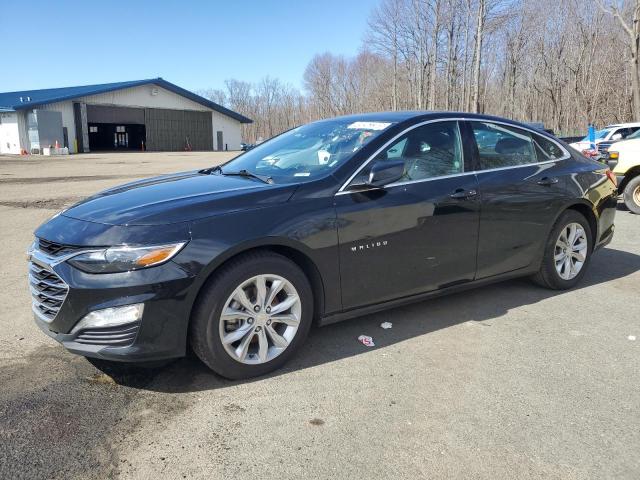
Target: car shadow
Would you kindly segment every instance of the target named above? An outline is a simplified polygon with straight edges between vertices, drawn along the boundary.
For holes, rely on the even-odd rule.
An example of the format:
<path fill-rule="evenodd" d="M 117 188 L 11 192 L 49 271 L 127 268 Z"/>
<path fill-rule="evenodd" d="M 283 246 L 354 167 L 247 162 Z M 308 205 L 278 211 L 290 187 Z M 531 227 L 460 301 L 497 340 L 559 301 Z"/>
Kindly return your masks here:
<path fill-rule="evenodd" d="M 92 363 L 111 377 L 119 384 L 152 391 L 171 393 L 206 391 L 265 379 L 339 360 L 396 344 L 405 340 L 469 321 L 482 322 L 498 319 L 513 308 L 534 304 L 555 296 L 567 294 L 571 291 L 553 291 L 536 286 L 526 279 L 519 279 L 495 284 L 460 293 L 429 300 L 319 328 L 313 328 L 301 351 L 282 368 L 268 375 L 241 381 L 231 381 L 214 374 L 192 354 L 159 368 L 144 368 L 92 361 Z M 605 248 L 594 255 L 589 270 L 578 287 L 573 290 L 589 287 L 627 276 L 640 270 L 640 256 L 620 250 Z M 362 334 L 374 336 L 375 347 L 369 349 L 357 341 L 357 337 Z M 387 330 L 380 329 L 380 322 L 391 321 L 394 328 Z"/>

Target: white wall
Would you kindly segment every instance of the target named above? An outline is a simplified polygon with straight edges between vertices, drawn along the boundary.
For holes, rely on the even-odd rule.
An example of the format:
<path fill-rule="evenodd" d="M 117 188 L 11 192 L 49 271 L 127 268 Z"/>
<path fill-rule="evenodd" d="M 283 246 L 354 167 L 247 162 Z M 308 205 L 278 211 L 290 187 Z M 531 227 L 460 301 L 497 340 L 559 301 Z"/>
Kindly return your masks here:
<path fill-rule="evenodd" d="M 18 117 L 16 112 L 0 112 L 0 153 L 5 154 L 21 154 L 20 139 L 18 121 Z"/>
<path fill-rule="evenodd" d="M 241 125 L 239 121 L 213 110 L 212 115 L 212 125 L 214 150 L 218 149 L 217 140 L 217 131 L 223 131 L 223 141 L 227 146 L 229 150 L 240 150 L 241 136 Z M 222 148 L 224 149 L 224 144 Z"/>
<path fill-rule="evenodd" d="M 85 97 L 74 100 L 90 104 L 139 107 L 156 108 L 183 110 L 209 111 L 210 109 L 198 103 L 157 86 L 149 84 Z M 155 95 L 151 95 L 154 90 L 158 93 Z"/>

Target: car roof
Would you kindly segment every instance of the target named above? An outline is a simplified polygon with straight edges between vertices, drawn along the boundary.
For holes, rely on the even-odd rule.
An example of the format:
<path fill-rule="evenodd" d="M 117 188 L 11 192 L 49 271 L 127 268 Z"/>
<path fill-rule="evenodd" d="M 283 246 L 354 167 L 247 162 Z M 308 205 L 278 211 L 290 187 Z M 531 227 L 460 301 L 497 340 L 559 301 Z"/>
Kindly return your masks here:
<path fill-rule="evenodd" d="M 465 112 L 449 111 L 383 111 L 379 112 L 371 112 L 359 114 L 353 114 L 324 119 L 320 121 L 329 121 L 338 119 L 348 121 L 365 121 L 392 122 L 397 123 L 412 120 L 425 120 L 443 118 L 471 119 L 495 121 L 512 124 L 523 128 L 539 130 L 536 127 L 506 118 L 483 114 L 478 114 Z"/>
<path fill-rule="evenodd" d="M 623 127 L 640 127 L 640 122 L 631 122 L 629 123 L 625 123 L 606 125 L 608 126 L 604 127 L 605 129 Z"/>

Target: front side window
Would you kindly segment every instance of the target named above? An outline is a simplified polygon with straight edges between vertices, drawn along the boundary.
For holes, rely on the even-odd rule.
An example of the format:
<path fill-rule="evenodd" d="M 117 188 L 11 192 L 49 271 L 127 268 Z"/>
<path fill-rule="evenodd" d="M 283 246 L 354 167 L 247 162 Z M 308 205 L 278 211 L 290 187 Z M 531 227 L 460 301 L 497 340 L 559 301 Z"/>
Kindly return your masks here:
<path fill-rule="evenodd" d="M 308 180 L 329 174 L 347 161 L 373 139 L 388 129 L 393 123 L 381 121 L 358 121 L 339 119 L 312 123 L 293 129 L 254 148 L 222 166 L 222 174 L 243 171 L 269 178 L 272 183 L 285 183 Z"/>
<path fill-rule="evenodd" d="M 633 133 L 626 138 L 627 140 L 640 138 L 640 127 L 634 127 L 634 133 Z"/>
<path fill-rule="evenodd" d="M 386 148 L 374 158 L 372 163 L 391 160 L 404 162 L 405 170 L 403 181 L 411 181 L 432 178 L 464 172 L 464 166 L 459 128 L 457 121 L 443 121 L 426 124 L 415 128 L 403 135 Z"/>
<path fill-rule="evenodd" d="M 637 129 L 635 128 L 620 128 L 622 129 L 618 129 L 612 136 L 612 140 L 614 138 L 613 137 L 619 134 L 620 135 L 619 139 L 625 139 L 632 135 Z"/>
<path fill-rule="evenodd" d="M 530 164 L 538 161 L 536 151 L 530 133 L 524 130 L 509 126 L 487 122 L 472 121 L 471 124 L 478 149 L 480 163 L 482 169 L 490 169 Z"/>

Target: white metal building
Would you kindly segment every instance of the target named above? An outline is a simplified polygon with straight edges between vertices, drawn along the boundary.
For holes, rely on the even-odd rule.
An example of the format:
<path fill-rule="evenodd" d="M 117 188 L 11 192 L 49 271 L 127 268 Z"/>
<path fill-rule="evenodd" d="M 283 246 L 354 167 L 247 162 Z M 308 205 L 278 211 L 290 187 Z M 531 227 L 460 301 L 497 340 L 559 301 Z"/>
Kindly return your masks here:
<path fill-rule="evenodd" d="M 42 149 L 56 144 L 68 147 L 71 153 L 112 150 L 180 151 L 187 150 L 239 150 L 241 141 L 241 124 L 252 120 L 162 79 L 158 78 L 145 80 L 86 86 L 15 92 L 0 93 L 0 153 L 18 154 L 22 152 L 37 153 Z"/>

